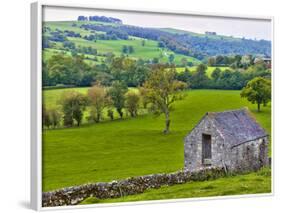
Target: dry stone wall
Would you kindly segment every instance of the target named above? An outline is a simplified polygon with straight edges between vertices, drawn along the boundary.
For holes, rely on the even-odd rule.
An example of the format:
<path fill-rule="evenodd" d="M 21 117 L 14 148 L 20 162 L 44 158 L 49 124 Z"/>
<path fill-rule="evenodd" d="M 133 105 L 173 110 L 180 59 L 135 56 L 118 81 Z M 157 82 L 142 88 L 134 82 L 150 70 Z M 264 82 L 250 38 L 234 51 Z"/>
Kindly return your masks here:
<path fill-rule="evenodd" d="M 156 188 L 160 188 L 161 186 L 179 184 L 185 183 L 191 181 L 200 181 L 212 179 L 215 179 L 219 177 L 225 176 L 225 172 L 223 168 L 211 167 L 206 168 L 202 168 L 195 171 L 191 171 L 183 170 L 173 173 L 163 174 L 155 174 L 143 176 L 129 178 L 124 180 L 114 181 L 106 183 L 94 183 L 82 185 L 81 186 L 69 187 L 50 192 L 44 192 L 42 195 L 42 206 L 45 207 L 63 206 L 68 205 L 74 205 L 78 204 L 86 198 L 92 196 L 100 199 L 115 198 L 130 195 L 142 193 L 148 189 Z"/>

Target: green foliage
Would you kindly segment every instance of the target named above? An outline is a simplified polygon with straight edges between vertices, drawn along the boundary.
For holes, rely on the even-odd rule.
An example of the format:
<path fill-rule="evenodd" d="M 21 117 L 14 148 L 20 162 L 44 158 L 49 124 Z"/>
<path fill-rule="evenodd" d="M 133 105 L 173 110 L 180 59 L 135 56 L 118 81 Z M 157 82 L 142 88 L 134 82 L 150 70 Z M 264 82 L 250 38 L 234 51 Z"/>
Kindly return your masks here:
<path fill-rule="evenodd" d="M 122 48 L 122 53 L 125 54 L 130 54 L 134 53 L 134 47 L 132 45 L 126 46 L 128 45 L 123 45 Z"/>
<path fill-rule="evenodd" d="M 116 82 L 113 82 L 111 87 L 108 91 L 108 93 L 113 103 L 113 105 L 116 109 L 121 119 L 123 116 L 123 111 L 122 111 L 125 106 L 125 95 L 128 89 L 126 85 L 123 83 L 119 81 L 114 81 Z"/>
<path fill-rule="evenodd" d="M 175 58 L 174 54 L 170 54 L 169 57 L 169 63 L 173 63 Z"/>
<path fill-rule="evenodd" d="M 61 103 L 64 116 L 63 117 L 64 125 L 68 127 L 69 126 L 73 126 L 75 120 L 77 124 L 78 127 L 81 124 L 83 116 L 83 112 L 85 109 L 88 103 L 88 100 L 86 96 L 76 91 L 72 90 L 73 91 L 68 91 L 63 93 L 60 103 Z"/>
<path fill-rule="evenodd" d="M 161 114 L 161 113 L 165 114 L 165 125 L 164 134 L 169 133 L 170 125 L 170 111 L 173 103 L 183 97 L 178 93 L 181 90 L 185 89 L 187 85 L 183 82 L 177 81 L 176 78 L 176 71 L 173 69 L 169 70 L 162 67 L 156 67 L 150 74 L 148 79 L 144 85 L 144 94 L 149 103 L 151 103 L 151 110 L 156 114 Z"/>
<path fill-rule="evenodd" d="M 212 72 L 211 76 L 216 82 L 218 80 L 220 76 L 222 71 L 221 70 L 220 68 L 216 67 L 214 71 Z"/>
<path fill-rule="evenodd" d="M 207 86 L 209 80 L 206 74 L 207 66 L 203 64 L 201 64 L 196 67 L 196 71 L 192 73 L 191 82 L 192 88 L 203 88 Z"/>
<path fill-rule="evenodd" d="M 262 104 L 265 106 L 271 99 L 271 81 L 267 79 L 260 77 L 256 77 L 247 83 L 246 87 L 241 91 L 241 97 L 247 98 L 247 100 L 254 104 L 256 103 L 257 105 L 257 110 L 260 111 L 260 105 Z"/>
<path fill-rule="evenodd" d="M 126 100 L 125 102 L 125 106 L 128 111 L 129 112 L 131 117 L 136 117 L 137 115 L 139 104 L 140 98 L 139 94 L 134 91 L 128 91 L 125 96 Z"/>
<path fill-rule="evenodd" d="M 108 109 L 107 111 L 107 115 L 112 121 L 114 118 L 114 113 L 112 109 Z"/>
<path fill-rule="evenodd" d="M 69 56 L 66 56 L 62 54 L 56 54 L 58 55 L 54 55 L 47 61 L 48 62 L 43 64 L 43 85 L 46 86 L 54 86 L 58 84 L 73 85 L 81 85 L 85 79 L 87 75 L 92 75 L 90 74 L 91 70 L 90 68 L 83 60 L 85 59 L 81 56 L 77 56 L 73 57 Z M 92 79 L 89 79 L 89 80 L 91 84 Z"/>
<path fill-rule="evenodd" d="M 46 110 L 45 105 L 43 105 L 42 112 L 42 116 L 43 126 L 47 127 L 48 128 L 52 127 L 55 128 L 59 126 L 61 118 L 61 115 L 58 109 L 54 108 L 47 109 Z"/>
<path fill-rule="evenodd" d="M 92 86 L 88 91 L 88 95 L 90 102 L 91 113 L 90 120 L 93 120 L 98 123 L 102 118 L 103 111 L 105 108 L 105 107 L 109 105 L 110 101 L 107 95 L 106 89 L 102 86 L 97 84 L 97 85 Z"/>

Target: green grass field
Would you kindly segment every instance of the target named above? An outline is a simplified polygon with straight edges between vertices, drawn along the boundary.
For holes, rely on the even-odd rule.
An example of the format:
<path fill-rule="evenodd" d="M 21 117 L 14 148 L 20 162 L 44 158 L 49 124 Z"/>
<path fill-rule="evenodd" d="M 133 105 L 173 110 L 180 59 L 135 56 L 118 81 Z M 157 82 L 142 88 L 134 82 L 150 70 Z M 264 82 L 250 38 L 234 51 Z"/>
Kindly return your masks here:
<path fill-rule="evenodd" d="M 186 58 L 188 62 L 192 62 L 194 65 L 198 65 L 201 62 L 195 58 L 175 53 L 169 50 L 158 47 L 158 42 L 151 40 L 146 40 L 144 47 L 141 44 L 142 39 L 135 37 L 130 36 L 130 39 L 126 40 L 105 40 L 89 41 L 82 38 L 67 37 L 68 40 L 74 42 L 76 46 L 87 47 L 91 46 L 93 48 L 97 49 L 98 53 L 106 53 L 110 52 L 118 56 L 122 54 L 122 49 L 123 45 L 129 45 L 134 47 L 134 53 L 129 54 L 129 56 L 136 59 L 141 58 L 146 60 L 158 57 L 160 62 L 164 63 L 168 62 L 168 58 L 170 54 L 174 54 L 175 57 L 174 62 L 176 64 L 180 64 L 182 58 Z M 91 32 L 84 29 L 80 28 L 81 24 L 85 24 L 88 22 L 65 21 L 60 22 L 48 22 L 44 23 L 44 26 L 49 27 L 53 31 L 57 30 L 55 29 L 74 31 L 75 33 L 79 33 L 83 36 L 92 34 Z M 48 49 L 44 49 L 44 60 L 50 58 L 56 51 Z M 95 24 L 101 24 L 112 25 L 112 23 L 92 22 L 88 23 Z M 55 42 L 58 47 L 62 46 L 60 42 Z M 89 60 L 86 62 L 91 62 L 94 64 L 95 62 Z M 103 33 L 105 32 L 94 31 L 97 33 Z M 77 26 L 71 26 L 74 22 Z M 65 53 L 69 56 L 70 51 Z M 44 35 L 49 35 L 46 31 Z M 60 52 L 62 51 L 56 50 Z"/>
<path fill-rule="evenodd" d="M 232 176 L 221 178 L 214 180 L 205 181 L 199 182 L 191 182 L 183 184 L 171 186 L 164 186 L 159 189 L 154 189 L 146 190 L 144 193 L 135 195 L 120 197 L 122 198 L 108 199 L 98 199 L 94 197 L 90 197 L 84 200 L 81 204 L 109 203 L 117 202 L 146 201 L 152 200 L 173 199 L 187 198 L 220 196 L 233 195 L 253 194 L 264 193 L 271 193 L 271 170 L 266 168 L 254 173 L 244 175 Z"/>
<path fill-rule="evenodd" d="M 52 130 L 44 130 L 43 135 L 43 191 L 48 191 L 68 186 L 78 185 L 90 182 L 108 181 L 130 177 L 155 173 L 170 172 L 183 168 L 183 139 L 186 135 L 197 123 L 204 114 L 209 111 L 220 111 L 240 108 L 246 106 L 252 111 L 257 120 L 266 130 L 270 135 L 271 131 L 271 109 L 270 104 L 259 113 L 256 112 L 256 105 L 252 105 L 244 99 L 240 99 L 240 91 L 204 90 L 194 90 L 187 92 L 187 96 L 184 100 L 176 102 L 174 106 L 174 110 L 171 114 L 171 133 L 163 136 L 162 131 L 164 127 L 164 120 L 163 116 L 157 117 L 149 114 L 130 119 L 107 121 L 98 124 L 84 125 L 79 128 L 71 128 Z M 46 104 L 54 104 L 55 97 L 61 90 L 45 90 L 44 93 Z M 87 88 L 79 88 L 80 92 L 85 92 Z"/>

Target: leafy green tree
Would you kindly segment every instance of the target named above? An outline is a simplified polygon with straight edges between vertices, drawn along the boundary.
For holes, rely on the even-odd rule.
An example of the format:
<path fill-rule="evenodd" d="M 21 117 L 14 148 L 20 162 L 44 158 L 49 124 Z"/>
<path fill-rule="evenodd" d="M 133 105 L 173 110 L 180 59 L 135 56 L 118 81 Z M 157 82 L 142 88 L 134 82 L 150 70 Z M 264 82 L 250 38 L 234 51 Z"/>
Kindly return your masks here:
<path fill-rule="evenodd" d="M 208 59 L 208 66 L 215 66 L 216 64 L 216 58 L 215 57 L 211 57 L 209 58 Z"/>
<path fill-rule="evenodd" d="M 135 52 L 133 46 L 129 45 L 131 46 L 128 46 L 128 53 L 130 54 Z"/>
<path fill-rule="evenodd" d="M 60 112 L 56 109 L 54 108 L 48 109 L 47 110 L 43 104 L 42 113 L 43 125 L 47 127 L 48 128 L 50 128 L 52 125 L 54 129 L 55 128 L 58 126 L 59 126 L 61 120 L 61 116 Z"/>
<path fill-rule="evenodd" d="M 155 57 L 152 59 L 152 63 L 155 64 L 159 63 L 159 58 Z"/>
<path fill-rule="evenodd" d="M 59 112 L 60 111 L 54 108 L 52 108 L 48 110 L 48 113 L 50 117 L 51 123 L 51 124 L 53 127 L 54 128 L 58 127 L 60 123 L 61 119 L 61 113 Z"/>
<path fill-rule="evenodd" d="M 60 100 L 60 102 L 62 106 L 64 126 L 73 126 L 74 122 L 75 120 L 78 126 L 80 126 L 83 117 L 83 113 L 85 109 L 88 104 L 88 100 L 86 96 L 76 91 L 67 91 L 62 94 L 61 102 Z"/>
<path fill-rule="evenodd" d="M 114 113 L 112 109 L 108 109 L 107 111 L 107 115 L 112 121 L 114 118 Z"/>
<path fill-rule="evenodd" d="M 192 79 L 191 84 L 192 88 L 202 88 L 207 85 L 209 79 L 208 78 L 206 74 L 207 66 L 203 64 L 201 64 L 196 67 L 196 71 L 192 73 Z"/>
<path fill-rule="evenodd" d="M 175 69 L 167 69 L 164 67 L 156 67 L 150 74 L 148 80 L 144 83 L 144 87 L 143 92 L 151 105 L 150 109 L 157 115 L 164 113 L 165 117 L 165 128 L 163 132 L 165 134 L 169 133 L 171 120 L 170 119 L 170 111 L 173 103 L 178 100 L 184 97 L 178 92 L 183 89 L 187 87 L 186 83 L 182 82 L 176 80 L 176 73 Z"/>
<path fill-rule="evenodd" d="M 266 105 L 271 99 L 271 81 L 267 79 L 260 77 L 256 77 L 247 83 L 246 87 L 243 88 L 240 95 L 241 95 L 242 98 L 247 98 L 247 100 L 254 104 L 256 103 L 258 112 L 260 111 L 260 105 L 262 104 Z"/>
<path fill-rule="evenodd" d="M 88 91 L 88 95 L 90 103 L 91 111 L 91 116 L 94 121 L 98 123 L 102 119 L 102 115 L 103 111 L 105 108 L 109 103 L 109 99 L 107 95 L 106 89 L 102 86 L 97 84 L 97 85 L 92 86 Z"/>
<path fill-rule="evenodd" d="M 219 78 L 221 73 L 221 69 L 219 68 L 214 68 L 216 69 L 212 72 L 211 76 L 213 80 L 214 79 L 216 82 Z"/>
<path fill-rule="evenodd" d="M 42 107 L 42 118 L 43 126 L 46 126 L 48 129 L 51 125 L 51 119 L 48 111 L 45 106 L 44 104 Z"/>
<path fill-rule="evenodd" d="M 116 109 L 121 119 L 123 116 L 123 111 L 122 111 L 125 106 L 125 95 L 128 90 L 127 86 L 123 83 L 119 81 L 114 81 L 108 91 L 108 95 L 109 95 L 112 101 L 113 105 Z"/>
<path fill-rule="evenodd" d="M 122 48 L 122 53 L 126 54 L 127 52 L 128 54 L 128 49 L 127 45 L 123 45 Z"/>
<path fill-rule="evenodd" d="M 169 61 L 169 63 L 173 63 L 175 58 L 174 54 L 170 54 L 168 59 Z"/>
<path fill-rule="evenodd" d="M 139 94 L 133 91 L 128 91 L 125 96 L 126 100 L 125 101 L 125 106 L 129 113 L 130 113 L 131 117 L 133 117 L 137 116 L 137 113 L 139 105 L 140 98 Z"/>
<path fill-rule="evenodd" d="M 190 84 L 192 75 L 191 70 L 190 72 L 188 68 L 184 68 L 186 69 L 182 72 L 177 72 L 176 76 L 177 80 L 185 82 L 185 83 Z"/>

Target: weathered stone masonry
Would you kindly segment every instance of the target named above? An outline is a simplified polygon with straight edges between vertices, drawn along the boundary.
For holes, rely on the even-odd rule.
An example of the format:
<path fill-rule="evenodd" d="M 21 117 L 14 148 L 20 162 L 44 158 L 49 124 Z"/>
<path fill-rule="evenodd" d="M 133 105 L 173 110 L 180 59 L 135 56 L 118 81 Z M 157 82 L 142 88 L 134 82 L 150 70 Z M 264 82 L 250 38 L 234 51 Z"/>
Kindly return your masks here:
<path fill-rule="evenodd" d="M 59 206 L 70 205 L 75 205 L 77 204 L 86 198 L 93 196 L 100 199 L 113 198 L 142 193 L 147 189 L 158 188 L 165 185 L 169 185 L 180 184 L 185 183 L 191 181 L 200 181 L 219 178 L 225 175 L 225 172 L 223 168 L 208 167 L 208 168 L 201 169 L 192 172 L 188 171 L 179 171 L 174 173 L 164 174 L 156 174 L 130 178 L 123 180 L 118 181 L 114 181 L 107 183 L 99 183 L 87 184 L 79 186 L 66 188 L 50 192 L 44 192 L 42 196 L 42 206 L 45 207 Z"/>
<path fill-rule="evenodd" d="M 184 143 L 185 168 L 192 171 L 205 166 L 210 166 L 223 167 L 227 171 L 251 170 L 256 170 L 261 167 L 268 165 L 268 159 L 267 155 L 268 151 L 268 135 L 258 124 L 247 109 L 240 110 L 237 110 L 214 113 L 208 113 L 201 119 L 197 125 L 185 138 Z M 204 142 L 204 135 L 209 136 L 209 141 Z M 208 156 L 208 158 L 204 158 L 204 154 Z M 205 151 L 203 150 L 203 146 L 206 146 Z M 205 142 L 208 145 L 204 145 Z"/>

